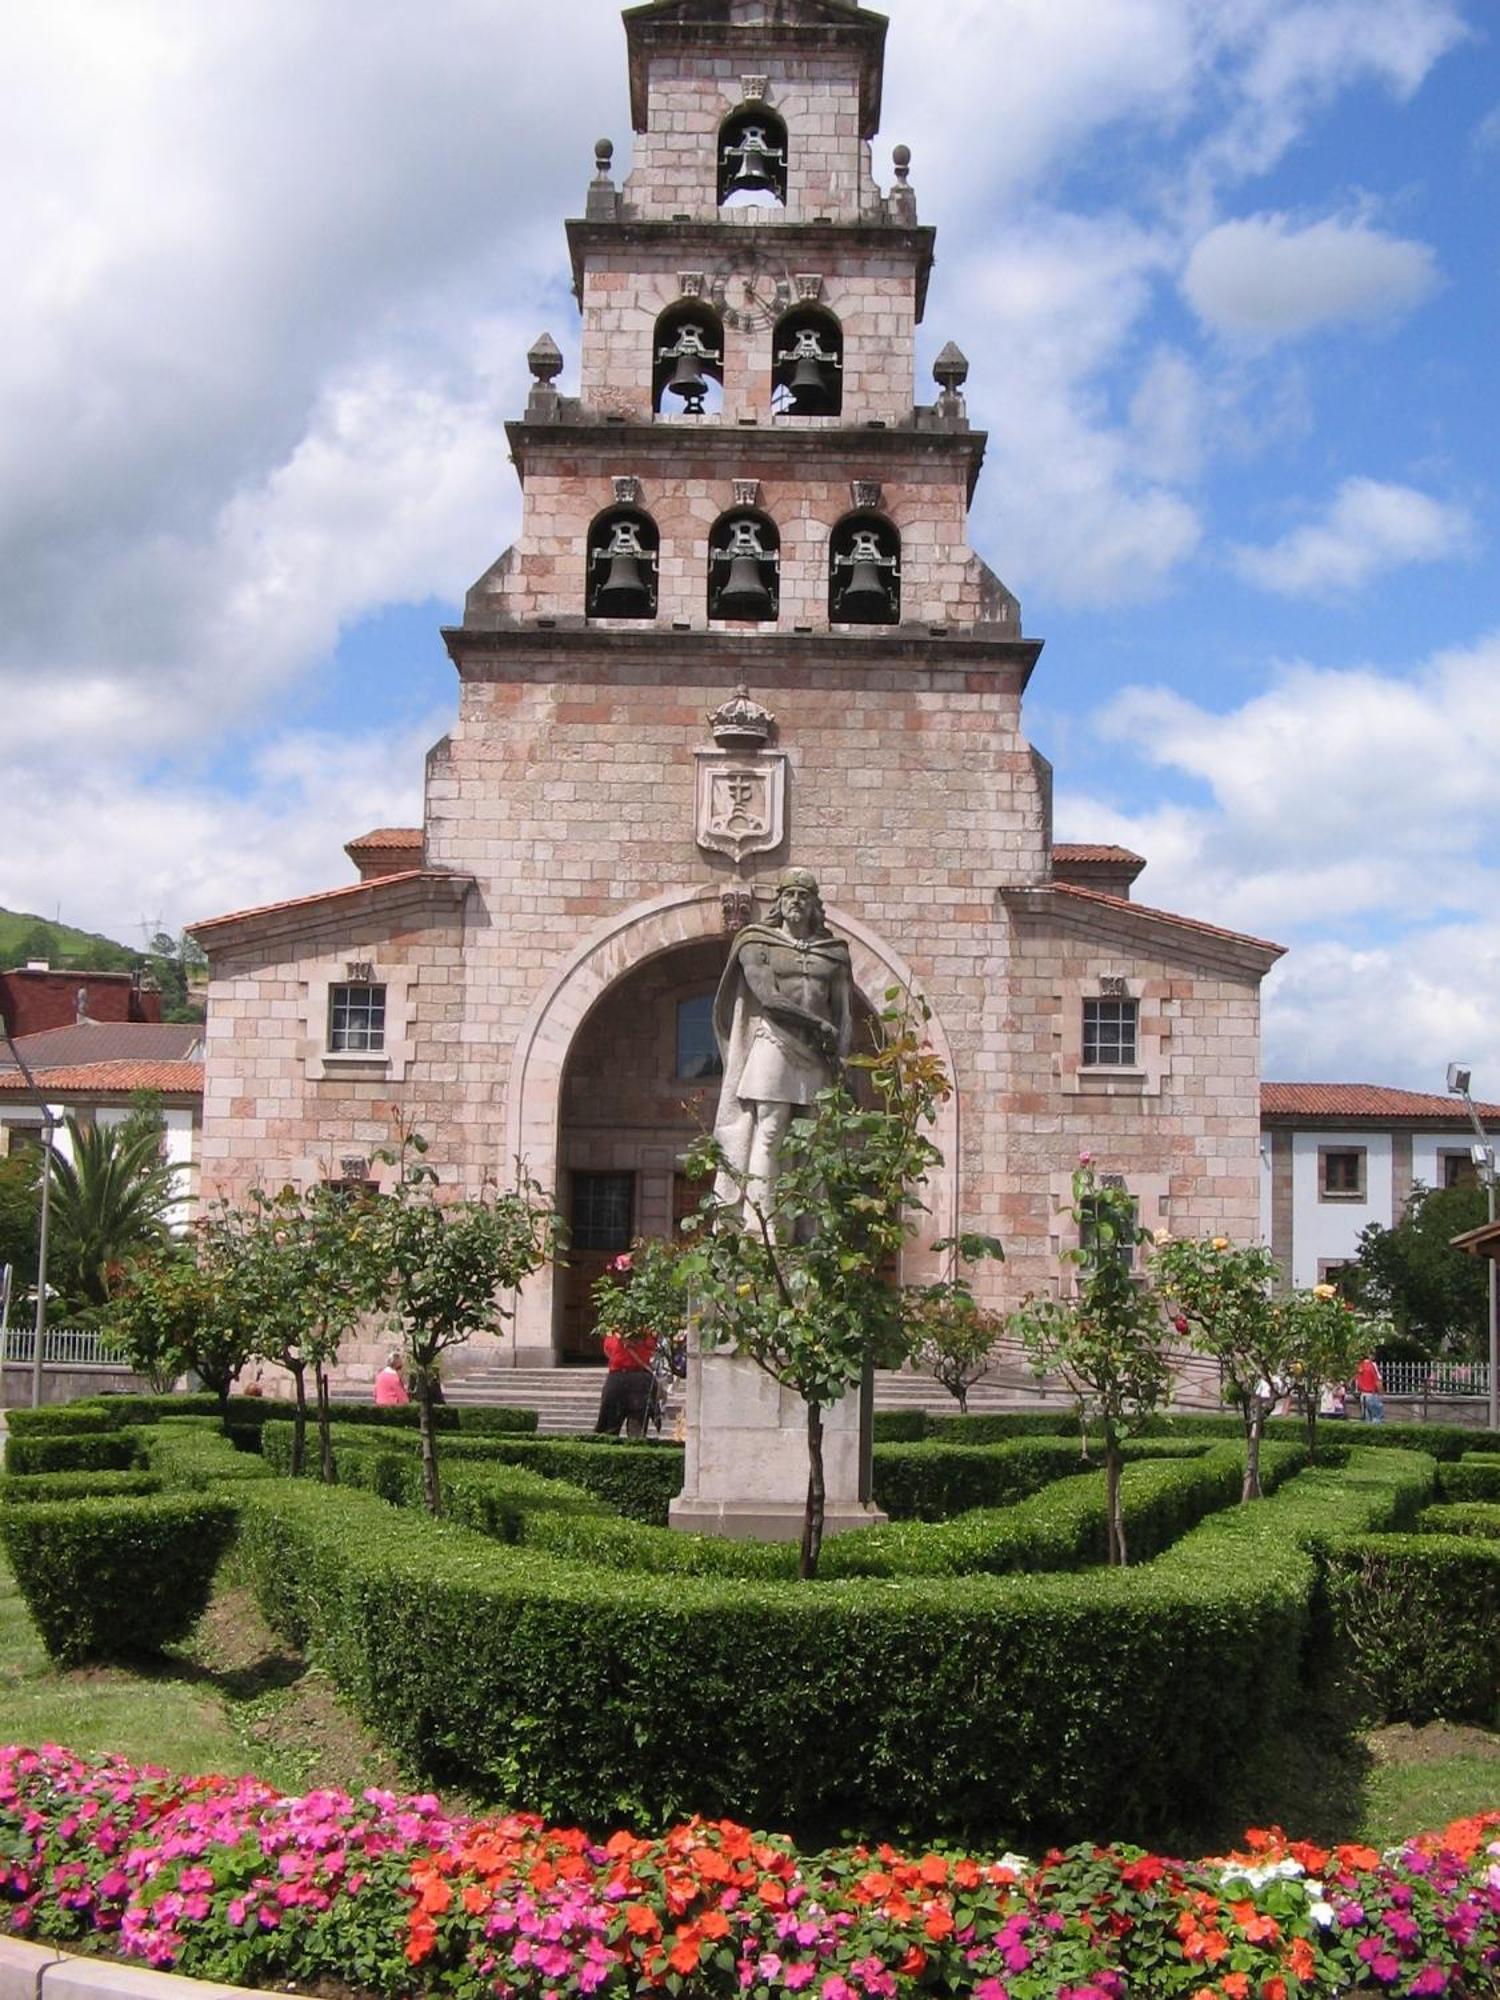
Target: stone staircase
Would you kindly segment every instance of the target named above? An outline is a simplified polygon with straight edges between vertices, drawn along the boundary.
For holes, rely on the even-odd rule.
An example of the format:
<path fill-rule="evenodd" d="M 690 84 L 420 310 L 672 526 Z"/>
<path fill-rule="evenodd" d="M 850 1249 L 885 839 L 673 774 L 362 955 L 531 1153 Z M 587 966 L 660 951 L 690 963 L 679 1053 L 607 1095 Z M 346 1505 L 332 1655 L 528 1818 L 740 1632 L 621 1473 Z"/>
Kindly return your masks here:
<path fill-rule="evenodd" d="M 497 1404 L 537 1410 L 540 1430 L 553 1434 L 591 1431 L 596 1421 L 604 1375 L 602 1367 L 513 1367 L 497 1361 L 471 1361 L 460 1374 L 456 1366 L 445 1384 L 447 1399 L 456 1405 Z M 1020 1351 L 1001 1346 L 987 1374 L 969 1390 L 968 1408 L 971 1415 L 1026 1409 L 1067 1414 L 1073 1400 L 1059 1383 L 1039 1384 Z M 877 1372 L 875 1404 L 877 1410 L 925 1409 L 940 1414 L 955 1414 L 957 1402 L 930 1376 L 904 1370 Z M 1220 1411 L 1217 1368 L 1197 1356 L 1178 1356 L 1178 1392 L 1171 1407 L 1183 1411 Z"/>

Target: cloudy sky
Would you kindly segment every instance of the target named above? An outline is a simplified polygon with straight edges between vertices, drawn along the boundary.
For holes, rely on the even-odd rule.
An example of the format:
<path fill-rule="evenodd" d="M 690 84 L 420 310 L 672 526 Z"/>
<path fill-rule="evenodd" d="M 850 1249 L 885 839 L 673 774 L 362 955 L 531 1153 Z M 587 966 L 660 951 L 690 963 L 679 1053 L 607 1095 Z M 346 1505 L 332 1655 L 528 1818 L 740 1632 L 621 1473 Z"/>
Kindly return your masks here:
<path fill-rule="evenodd" d="M 1269 991 L 1266 1074 L 1437 1087 L 1450 1056 L 1472 1060 L 1478 1090 L 1500 1096 L 1500 622 L 1496 330 L 1500 318 L 1500 19 L 1491 0 L 893 0 L 880 177 L 905 141 L 923 217 L 941 230 L 922 363 L 951 337 L 971 356 L 970 412 L 992 435 L 973 536 L 1048 643 L 1027 710 L 1030 733 L 1057 765 L 1059 837 L 1121 839 L 1151 857 L 1139 897 L 1291 944 Z M 0 303 L 0 780 L 11 808 L 0 858 L 0 901 L 121 937 L 349 879 L 342 841 L 371 825 L 419 818 L 421 753 L 452 717 L 455 686 L 436 629 L 517 528 L 518 500 L 500 426 L 525 398 L 524 349 L 544 326 L 577 356 L 560 218 L 580 211 L 598 133 L 629 149 L 623 37 L 611 0 L 383 0 L 56 0 L 0 10 L 0 259 L 11 275 Z"/>

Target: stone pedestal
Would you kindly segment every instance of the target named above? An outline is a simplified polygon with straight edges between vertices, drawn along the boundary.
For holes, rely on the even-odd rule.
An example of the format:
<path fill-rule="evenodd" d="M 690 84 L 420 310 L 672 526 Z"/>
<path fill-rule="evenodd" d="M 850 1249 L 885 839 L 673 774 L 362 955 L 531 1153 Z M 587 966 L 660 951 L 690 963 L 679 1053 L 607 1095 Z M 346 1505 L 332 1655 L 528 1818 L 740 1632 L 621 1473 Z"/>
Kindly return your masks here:
<path fill-rule="evenodd" d="M 669 1519 L 673 1528 L 732 1539 L 801 1540 L 808 1476 L 806 1407 L 794 1393 L 780 1387 L 750 1361 L 722 1353 L 690 1353 L 686 1398 L 687 1439 L 683 1492 L 671 1504 Z M 887 1517 L 859 1496 L 859 1394 L 852 1391 L 824 1413 L 825 1538 L 852 1530 L 883 1524 Z"/>

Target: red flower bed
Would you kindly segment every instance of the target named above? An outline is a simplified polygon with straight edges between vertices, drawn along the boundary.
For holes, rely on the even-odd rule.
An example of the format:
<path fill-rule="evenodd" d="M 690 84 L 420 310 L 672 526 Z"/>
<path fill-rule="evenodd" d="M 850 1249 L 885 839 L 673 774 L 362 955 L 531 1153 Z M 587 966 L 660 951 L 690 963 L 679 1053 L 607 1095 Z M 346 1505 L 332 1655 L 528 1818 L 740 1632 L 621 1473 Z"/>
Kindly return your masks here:
<path fill-rule="evenodd" d="M 319 1792 L 288 1799 L 252 1779 L 177 1780 L 116 1761 L 93 1764 L 51 1747 L 0 1751 L 0 1883 L 12 1931 L 60 1942 L 111 1937 L 122 1954 L 191 1974 L 249 1984 L 330 1979 L 381 1996 L 432 1990 L 460 1995 L 706 1995 L 876 2000 L 923 1991 L 995 2000 L 1328 2000 L 1353 1992 L 1488 2000 L 1500 1990 L 1500 1812 L 1463 1821 L 1383 1855 L 1356 1845 L 1322 1848 L 1253 1830 L 1239 1854 L 1188 1863 L 1130 1848 L 1079 1847 L 1031 1861 L 858 1847 L 802 1856 L 788 1841 L 725 1822 L 690 1822 L 652 1839 L 619 1832 L 602 1844 L 526 1815 L 468 1820 L 445 1815 L 435 1799 Z"/>

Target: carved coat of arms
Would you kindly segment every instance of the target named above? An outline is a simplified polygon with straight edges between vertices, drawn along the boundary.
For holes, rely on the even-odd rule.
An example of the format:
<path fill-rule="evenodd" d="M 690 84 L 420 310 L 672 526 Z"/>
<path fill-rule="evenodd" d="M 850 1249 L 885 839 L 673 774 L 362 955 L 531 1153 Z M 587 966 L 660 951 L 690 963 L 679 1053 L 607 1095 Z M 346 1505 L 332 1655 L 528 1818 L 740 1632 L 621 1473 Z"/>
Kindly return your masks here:
<path fill-rule="evenodd" d="M 702 849 L 729 855 L 737 864 L 748 856 L 779 847 L 785 835 L 786 760 L 783 753 L 765 748 L 775 718 L 751 698 L 743 687 L 709 718 L 718 748 L 697 750 L 696 839 Z"/>

